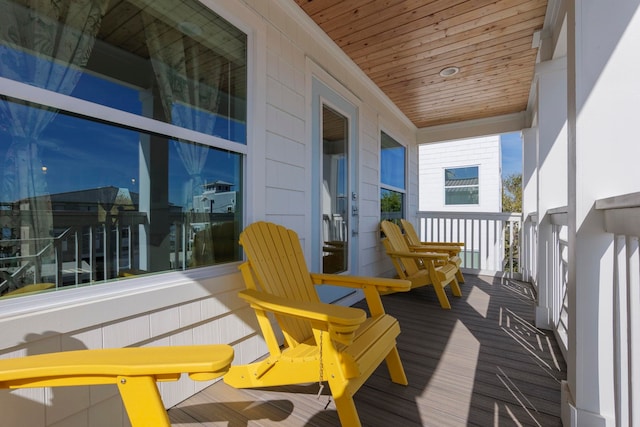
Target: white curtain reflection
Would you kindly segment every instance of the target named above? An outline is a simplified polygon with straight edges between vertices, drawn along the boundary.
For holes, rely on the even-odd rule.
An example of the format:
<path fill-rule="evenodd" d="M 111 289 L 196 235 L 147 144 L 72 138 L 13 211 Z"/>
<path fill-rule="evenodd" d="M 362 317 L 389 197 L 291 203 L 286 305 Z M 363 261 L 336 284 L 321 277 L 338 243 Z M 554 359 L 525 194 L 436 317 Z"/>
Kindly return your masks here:
<path fill-rule="evenodd" d="M 202 46 L 189 35 L 183 33 L 173 25 L 168 24 L 143 11 L 142 15 L 148 48 L 159 89 L 165 114 L 172 124 L 207 134 L 213 134 L 217 118 L 219 96 L 223 67 L 223 60 L 209 49 Z M 193 197 L 202 193 L 203 178 L 201 174 L 206 161 L 209 148 L 195 144 L 173 141 L 184 166 L 190 177 L 190 181 L 185 184 L 184 199 L 184 209 L 189 210 L 193 204 Z"/>
<path fill-rule="evenodd" d="M 14 80 L 63 94 L 71 94 L 90 55 L 103 16 L 109 1 L 93 0 L 31 0 L 21 4 L 5 0 L 0 0 L 0 74 Z M 8 131 L 12 139 L 3 162 L 2 181 L 2 201 L 11 204 L 20 203 L 20 224 L 12 224 L 21 230 L 21 238 L 49 238 L 52 232 L 52 223 L 45 171 L 40 160 L 42 145 L 39 139 L 42 132 L 55 117 L 58 111 L 33 105 L 28 102 L 16 103 L 3 100 L 0 104 L 1 122 L 10 124 Z M 39 245 L 35 244 L 35 251 L 39 250 Z"/>

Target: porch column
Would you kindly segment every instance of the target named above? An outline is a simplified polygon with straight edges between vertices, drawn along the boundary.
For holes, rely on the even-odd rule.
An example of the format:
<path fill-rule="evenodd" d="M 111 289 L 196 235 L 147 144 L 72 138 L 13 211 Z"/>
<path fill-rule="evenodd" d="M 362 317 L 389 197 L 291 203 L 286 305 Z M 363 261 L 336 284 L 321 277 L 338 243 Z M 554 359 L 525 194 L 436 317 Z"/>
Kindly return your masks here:
<path fill-rule="evenodd" d="M 539 260 L 537 273 L 538 299 L 536 310 L 536 326 L 543 329 L 554 329 L 553 308 L 554 267 L 551 263 L 554 250 L 551 219 L 548 210 L 567 206 L 567 135 L 566 131 L 567 115 L 567 90 L 566 57 L 540 63 L 536 66 L 538 115 L 537 166 L 537 197 L 538 231 L 537 259 Z"/>
<path fill-rule="evenodd" d="M 614 2 L 595 0 L 569 0 L 567 4 L 568 69 L 569 205 L 569 260 L 568 285 L 570 310 L 569 327 L 568 381 L 564 388 L 563 419 L 564 426 L 611 426 L 615 425 L 613 297 L 614 259 L 613 236 L 605 232 L 602 213 L 594 209 L 595 200 L 640 191 L 640 173 L 638 139 L 638 103 L 640 99 L 640 59 L 637 51 L 640 38 L 640 0 L 621 0 Z"/>
<path fill-rule="evenodd" d="M 523 171 L 522 184 L 523 188 L 522 197 L 522 212 L 523 218 L 522 243 L 521 247 L 522 255 L 521 257 L 523 280 L 530 282 L 537 287 L 536 261 L 537 257 L 537 164 L 537 127 L 522 130 L 523 149 L 522 151 Z"/>

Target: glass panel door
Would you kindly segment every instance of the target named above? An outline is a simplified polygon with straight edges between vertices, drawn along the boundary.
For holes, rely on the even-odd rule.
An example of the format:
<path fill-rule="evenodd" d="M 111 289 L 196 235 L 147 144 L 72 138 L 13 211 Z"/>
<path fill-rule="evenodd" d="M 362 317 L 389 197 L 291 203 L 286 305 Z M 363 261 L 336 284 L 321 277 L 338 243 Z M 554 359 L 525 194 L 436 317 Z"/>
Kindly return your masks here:
<path fill-rule="evenodd" d="M 310 269 L 316 272 L 358 274 L 358 172 L 358 111 L 357 107 L 318 79 L 312 78 L 312 139 L 312 171 L 311 224 L 312 236 Z M 338 301 L 354 293 L 353 289 L 328 285 L 316 286 L 321 301 L 330 303 Z"/>
<path fill-rule="evenodd" d="M 349 227 L 349 206 L 348 191 L 349 187 L 348 140 L 348 121 L 346 117 L 326 105 L 322 105 L 322 165 L 321 176 L 322 242 L 322 273 L 339 273 L 348 270 L 348 259 L 349 243 L 348 239 Z"/>

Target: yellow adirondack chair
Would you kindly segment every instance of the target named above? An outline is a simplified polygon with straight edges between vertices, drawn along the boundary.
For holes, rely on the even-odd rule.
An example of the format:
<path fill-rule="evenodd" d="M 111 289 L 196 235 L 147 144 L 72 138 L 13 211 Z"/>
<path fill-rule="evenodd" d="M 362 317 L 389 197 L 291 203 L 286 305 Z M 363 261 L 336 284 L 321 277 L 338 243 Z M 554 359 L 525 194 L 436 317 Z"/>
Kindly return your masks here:
<path fill-rule="evenodd" d="M 454 296 L 461 296 L 462 294 L 455 275 L 459 269 L 455 264 L 448 262 L 449 255 L 445 253 L 425 252 L 415 252 L 410 249 L 398 225 L 386 220 L 381 222 L 381 228 L 385 236 L 383 242 L 387 254 L 391 259 L 399 277 L 410 281 L 413 288 L 430 285 L 434 287 L 437 297 L 442 308 L 447 309 L 451 307 L 444 288 L 449 285 Z"/>
<path fill-rule="evenodd" d="M 233 348 L 227 345 L 195 345 L 186 346 L 126 348 L 83 350 L 61 352 L 6 359 L 0 359 L 0 388 L 8 389 L 108 384 L 116 384 L 118 388 L 130 421 L 133 427 L 169 427 L 170 423 L 156 384 L 159 381 L 177 381 L 183 373 L 188 373 L 192 380 L 210 380 L 221 376 L 228 370 L 234 355 Z"/>
<path fill-rule="evenodd" d="M 263 387 L 328 381 L 341 424 L 345 426 L 360 426 L 360 420 L 352 397 L 384 359 L 393 382 L 404 385 L 408 384 L 396 345 L 396 338 L 400 332 L 400 326 L 395 318 L 385 313 L 379 294 L 380 290 L 409 291 L 410 283 L 403 280 L 327 274 L 313 274 L 308 271 L 298 236 L 295 232 L 273 223 L 258 222 L 250 225 L 240 234 L 240 241 L 248 260 L 240 266 L 247 289 L 238 293 L 254 309 L 269 352 L 265 360 L 246 365 L 232 366 L 224 378 L 225 383 L 238 388 Z M 370 318 L 363 309 L 321 303 L 314 288 L 315 284 L 328 284 L 363 289 L 370 313 Z M 285 345 L 281 348 L 267 313 L 273 313 L 284 336 Z"/>
<path fill-rule="evenodd" d="M 459 283 L 465 283 L 464 277 L 460 269 L 462 261 L 459 255 L 464 245 L 464 242 L 422 242 L 419 237 L 412 223 L 405 219 L 401 219 L 401 224 L 404 231 L 404 235 L 410 249 L 414 251 L 420 251 L 441 253 L 445 253 L 449 254 L 448 262 L 455 264 L 457 268 L 456 277 Z"/>

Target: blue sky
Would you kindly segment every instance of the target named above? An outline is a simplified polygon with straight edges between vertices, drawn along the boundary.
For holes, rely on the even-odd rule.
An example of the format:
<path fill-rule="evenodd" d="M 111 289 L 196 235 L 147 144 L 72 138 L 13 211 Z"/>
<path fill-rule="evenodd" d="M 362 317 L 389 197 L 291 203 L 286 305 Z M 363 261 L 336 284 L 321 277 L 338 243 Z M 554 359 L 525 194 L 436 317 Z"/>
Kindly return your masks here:
<path fill-rule="evenodd" d="M 512 133 L 502 134 L 500 138 L 501 142 L 502 168 L 502 176 L 505 177 L 515 173 L 516 174 L 522 174 L 522 144 L 520 132 L 514 132 Z"/>

